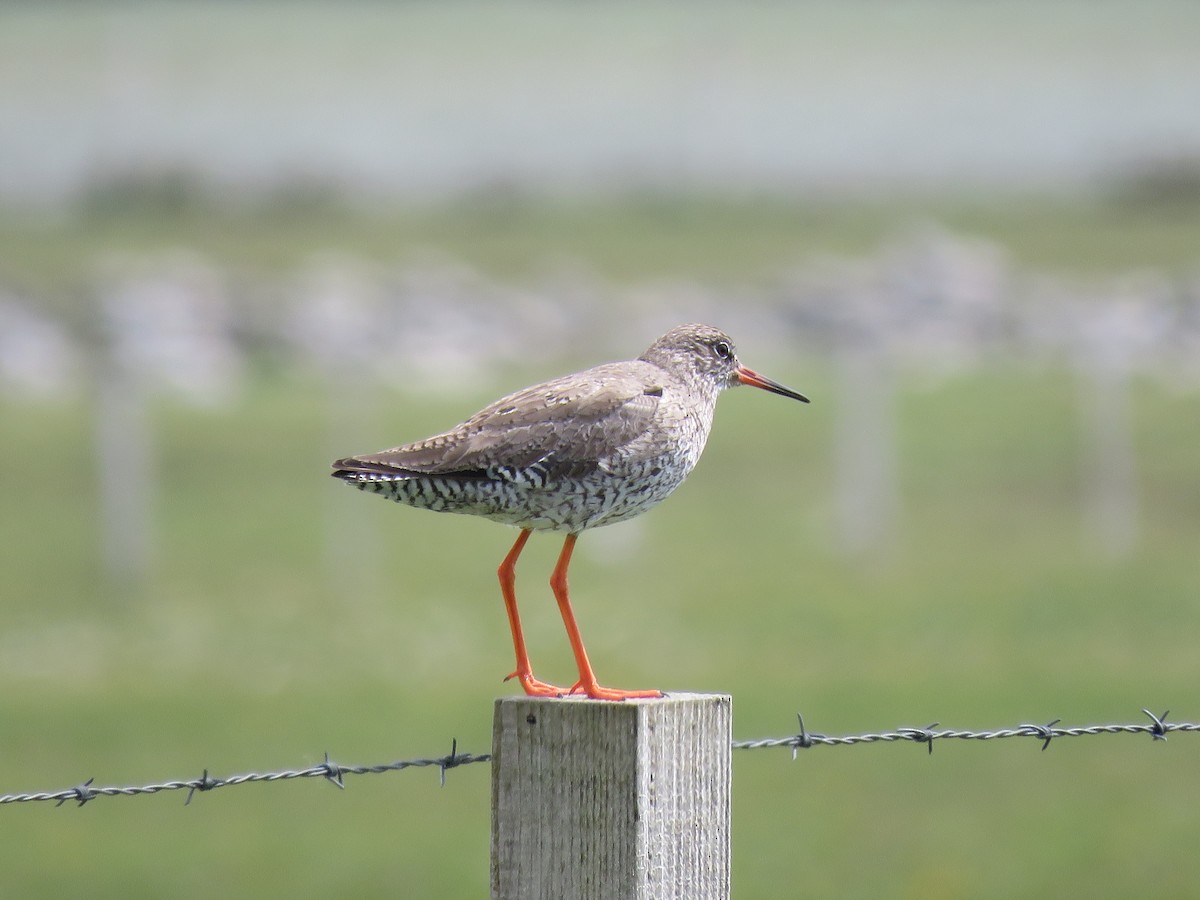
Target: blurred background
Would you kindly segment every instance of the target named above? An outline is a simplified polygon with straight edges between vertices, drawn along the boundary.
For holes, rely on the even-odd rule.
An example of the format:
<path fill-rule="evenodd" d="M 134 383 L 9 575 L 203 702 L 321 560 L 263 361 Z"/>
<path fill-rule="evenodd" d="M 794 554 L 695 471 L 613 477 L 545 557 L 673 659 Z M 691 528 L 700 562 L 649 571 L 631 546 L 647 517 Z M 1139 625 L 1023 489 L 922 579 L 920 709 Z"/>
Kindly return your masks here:
<path fill-rule="evenodd" d="M 417 512 L 361 495 L 327 477 L 329 461 L 447 429 L 502 393 L 588 364 L 635 356 L 670 325 L 705 320 L 734 334 L 744 362 L 814 398 L 805 409 L 750 391 L 724 397 L 705 458 L 686 486 L 654 514 L 583 537 L 572 573 L 577 610 L 601 679 L 613 686 L 732 692 L 738 739 L 794 733 L 797 710 L 817 732 L 1142 720 L 1141 707 L 1195 722 L 1200 707 L 1200 7 L 1162 0 L 968 5 L 932 0 L 891 4 L 13 3 L 0 14 L 0 793 L 220 775 L 321 762 L 368 763 L 489 748 L 491 707 L 512 656 L 495 573 L 514 536 L 493 523 Z M 1184 735 L 978 745 L 885 746 L 735 756 L 734 896 L 857 895 L 941 897 L 1196 894 L 1197 747 Z M 184 810 L 182 795 L 3 807 L 5 895 L 484 896 L 488 882 L 488 771 L 473 765 L 439 779 L 427 770 L 349 781 L 344 794 L 314 780 L 200 795 Z M 538 675 L 565 679 L 571 659 L 546 582 L 560 542 L 535 536 L 521 562 L 521 600 Z"/>

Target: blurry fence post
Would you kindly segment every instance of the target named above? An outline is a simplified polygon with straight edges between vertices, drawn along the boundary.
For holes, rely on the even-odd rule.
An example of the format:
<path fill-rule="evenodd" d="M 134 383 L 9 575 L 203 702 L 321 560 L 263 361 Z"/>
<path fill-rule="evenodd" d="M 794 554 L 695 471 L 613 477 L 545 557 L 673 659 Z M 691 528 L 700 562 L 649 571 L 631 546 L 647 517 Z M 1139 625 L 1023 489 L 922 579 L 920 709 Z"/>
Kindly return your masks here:
<path fill-rule="evenodd" d="M 494 900 L 535 900 L 549 898 L 725 900 L 729 897 L 732 704 L 728 695 L 676 694 L 662 699 L 608 702 L 579 699 L 504 698 L 496 701 L 493 730 L 491 895 Z"/>
<path fill-rule="evenodd" d="M 1134 357 L 1140 343 L 1148 343 L 1144 335 L 1146 326 L 1138 320 L 1145 315 L 1137 305 L 1116 303 L 1105 306 L 1095 304 L 1088 306 L 1076 337 L 1083 423 L 1084 477 L 1084 523 L 1109 559 L 1125 559 L 1133 551 L 1138 535 L 1138 499 L 1131 391 Z"/>
<path fill-rule="evenodd" d="M 877 561 L 886 552 L 893 532 L 898 502 L 894 413 L 895 401 L 890 359 L 885 336 L 867 322 L 867 314 L 859 311 L 862 321 L 845 323 L 834 346 L 838 397 L 835 424 L 835 482 L 837 522 L 841 547 L 848 556 L 861 561 Z"/>
<path fill-rule="evenodd" d="M 103 562 L 105 573 L 124 593 L 144 588 L 152 557 L 152 509 L 157 482 L 155 441 L 149 414 L 147 392 L 140 375 L 108 354 L 99 362 L 95 373 L 94 418 L 94 435 L 98 474 Z"/>

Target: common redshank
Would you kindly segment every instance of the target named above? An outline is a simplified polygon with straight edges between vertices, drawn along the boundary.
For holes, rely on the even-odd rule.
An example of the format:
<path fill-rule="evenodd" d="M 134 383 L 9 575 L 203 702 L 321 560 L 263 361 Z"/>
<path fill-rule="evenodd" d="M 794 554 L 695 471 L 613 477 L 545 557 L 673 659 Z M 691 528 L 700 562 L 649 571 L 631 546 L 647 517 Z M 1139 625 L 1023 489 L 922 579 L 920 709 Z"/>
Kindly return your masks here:
<path fill-rule="evenodd" d="M 725 388 L 746 384 L 807 403 L 808 398 L 740 364 L 731 339 L 717 328 L 694 324 L 673 328 L 657 340 L 636 360 L 606 364 L 539 384 L 501 398 L 450 431 L 392 449 L 334 461 L 332 475 L 360 488 L 418 508 L 476 515 L 519 527 L 521 532 L 497 571 L 517 657 L 514 676 L 528 695 L 557 697 L 581 693 L 603 701 L 662 696 L 659 690 L 616 690 L 599 686 L 579 632 L 568 595 L 567 571 L 578 535 L 584 530 L 627 520 L 658 504 L 680 485 L 699 460 L 710 430 L 717 397 Z M 567 689 L 534 678 L 518 613 L 515 586 L 515 565 L 532 531 L 553 531 L 567 534 L 550 581 L 578 668 L 579 680 Z"/>

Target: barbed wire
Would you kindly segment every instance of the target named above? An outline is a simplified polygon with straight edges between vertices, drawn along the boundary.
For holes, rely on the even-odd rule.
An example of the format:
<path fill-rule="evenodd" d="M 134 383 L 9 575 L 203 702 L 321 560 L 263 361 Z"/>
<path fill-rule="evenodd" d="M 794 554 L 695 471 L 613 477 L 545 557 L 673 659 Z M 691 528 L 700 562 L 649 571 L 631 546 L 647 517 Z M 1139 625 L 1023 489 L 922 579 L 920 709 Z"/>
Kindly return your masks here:
<path fill-rule="evenodd" d="M 266 783 L 316 777 L 325 778 L 340 788 L 345 789 L 344 776 L 350 775 L 378 774 L 410 768 L 438 767 L 443 786 L 446 771 L 459 766 L 490 761 L 491 754 L 477 755 L 457 752 L 457 741 L 453 740 L 450 755 L 434 758 L 418 758 L 368 766 L 342 765 L 332 761 L 327 752 L 323 762 L 305 768 L 259 773 L 249 773 L 222 778 L 212 777 L 206 768 L 199 778 L 169 781 L 138 786 L 115 786 L 93 787 L 94 779 L 90 779 L 72 788 L 50 792 L 36 792 L 0 795 L 0 805 L 26 802 L 53 801 L 59 806 L 68 801 L 75 801 L 81 806 L 101 796 L 133 796 L 188 789 L 185 805 L 189 804 L 197 791 L 203 792 L 225 787 L 261 782 Z"/>
<path fill-rule="evenodd" d="M 933 723 L 924 727 L 901 727 L 891 732 L 867 733 L 837 736 L 831 736 L 807 731 L 802 714 L 797 714 L 800 730 L 798 734 L 786 737 L 733 742 L 734 749 L 761 749 L 783 747 L 791 748 L 795 759 L 798 750 L 821 746 L 849 746 L 866 743 L 906 741 L 927 744 L 929 754 L 933 753 L 933 743 L 938 740 L 957 739 L 982 741 L 1018 737 L 1028 737 L 1042 740 L 1042 750 L 1046 750 L 1053 738 L 1064 737 L 1095 736 L 1105 734 L 1149 734 L 1156 740 L 1165 740 L 1169 732 L 1200 732 L 1200 723 L 1170 723 L 1166 721 L 1169 711 L 1157 716 L 1144 707 L 1142 711 L 1151 721 L 1147 723 L 1119 724 L 1104 724 L 1065 728 L 1056 727 L 1062 719 L 1056 719 L 1044 725 L 1025 723 L 1012 728 L 977 731 L 967 730 L 935 730 L 940 723 Z"/>
<path fill-rule="evenodd" d="M 449 754 L 439 757 L 410 759 L 366 766 L 337 764 L 325 753 L 323 762 L 305 768 L 243 774 L 222 778 L 213 777 L 206 768 L 199 778 L 174 780 L 137 786 L 93 786 L 94 777 L 71 788 L 56 791 L 0 794 L 0 805 L 47 801 L 55 802 L 57 807 L 71 800 L 82 806 L 98 797 L 150 795 L 168 791 L 187 790 L 185 805 L 190 804 L 195 793 L 253 783 L 268 783 L 307 778 L 324 778 L 344 790 L 346 775 L 379 774 L 413 768 L 437 767 L 443 787 L 448 769 L 476 763 L 491 762 L 491 754 L 458 753 L 455 739 Z M 921 727 L 901 727 L 889 732 L 871 732 L 833 736 L 807 731 L 802 714 L 797 714 L 800 732 L 786 737 L 733 741 L 732 750 L 791 748 L 793 760 L 800 750 L 823 746 L 852 746 L 858 744 L 908 742 L 925 744 L 932 755 L 934 742 L 952 739 L 984 741 L 1020 737 L 1041 739 L 1043 752 L 1055 738 L 1125 734 L 1149 734 L 1155 741 L 1166 740 L 1168 734 L 1176 732 L 1200 732 L 1200 724 L 1166 722 L 1169 711 L 1158 716 L 1143 708 L 1150 723 L 1102 724 L 1074 727 L 1058 727 L 1060 718 L 1045 724 L 1024 723 L 1012 728 L 981 730 L 936 730 L 940 722 Z"/>

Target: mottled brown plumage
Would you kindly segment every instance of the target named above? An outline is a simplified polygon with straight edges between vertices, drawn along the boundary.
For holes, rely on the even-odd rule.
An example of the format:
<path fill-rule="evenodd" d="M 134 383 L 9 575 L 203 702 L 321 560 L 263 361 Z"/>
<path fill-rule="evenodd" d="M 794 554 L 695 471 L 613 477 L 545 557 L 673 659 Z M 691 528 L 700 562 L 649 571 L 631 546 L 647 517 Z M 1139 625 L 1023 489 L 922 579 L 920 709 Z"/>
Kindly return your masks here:
<path fill-rule="evenodd" d="M 533 680 L 520 628 L 513 589 L 515 562 L 531 530 L 568 533 L 552 582 L 580 668 L 580 681 L 573 689 L 604 700 L 630 696 L 658 696 L 658 692 L 615 692 L 595 684 L 566 596 L 566 570 L 576 536 L 585 529 L 626 520 L 659 503 L 681 483 L 699 460 L 711 427 L 717 397 L 723 389 L 745 383 L 806 402 L 806 398 L 740 365 L 728 335 L 706 325 L 685 325 L 667 332 L 636 360 L 602 365 L 530 387 L 498 400 L 450 431 L 407 445 L 335 461 L 333 475 L 363 489 L 418 508 L 472 514 L 519 526 L 523 532 L 499 571 L 518 656 L 517 676 L 528 693 L 561 695 L 565 691 Z"/>

